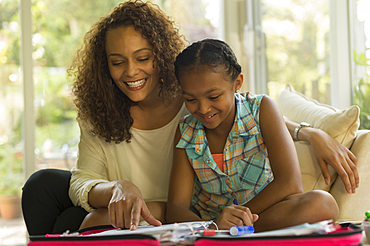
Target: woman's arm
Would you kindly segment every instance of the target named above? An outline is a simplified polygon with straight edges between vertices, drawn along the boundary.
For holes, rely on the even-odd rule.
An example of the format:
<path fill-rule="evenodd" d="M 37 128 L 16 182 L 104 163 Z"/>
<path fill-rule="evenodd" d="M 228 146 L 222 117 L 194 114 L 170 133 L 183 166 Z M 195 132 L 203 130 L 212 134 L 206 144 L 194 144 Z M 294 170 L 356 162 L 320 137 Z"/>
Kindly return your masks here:
<path fill-rule="evenodd" d="M 348 193 L 355 193 L 355 189 L 359 187 L 359 175 L 357 169 L 357 159 L 353 153 L 347 148 L 323 131 L 319 129 L 304 127 L 299 130 L 298 137 L 300 140 L 307 141 L 311 144 L 314 153 L 322 172 L 324 178 L 327 185 L 330 183 L 330 174 L 327 165 L 332 166 L 341 178 L 345 186 Z M 292 137 L 294 135 L 294 131 L 298 124 L 289 120 L 285 120 L 288 129 Z"/>
<path fill-rule="evenodd" d="M 90 205 L 96 208 L 108 207 L 109 220 L 112 225 L 119 228 L 129 228 L 133 230 L 137 229 L 141 217 L 150 224 L 155 225 L 161 225 L 160 221 L 154 218 L 145 202 L 139 189 L 132 183 L 128 181 L 121 180 L 105 183 L 99 183 L 92 188 L 89 193 L 89 201 Z M 157 206 L 153 202 L 152 206 L 154 211 L 158 211 L 158 216 L 160 216 L 160 212 L 163 211 L 163 206 Z"/>
<path fill-rule="evenodd" d="M 86 122 L 79 122 L 80 130 L 80 138 L 78 146 L 79 155 L 76 163 L 71 171 L 72 175 L 70 183 L 69 195 L 74 205 L 83 207 L 87 212 L 91 212 L 95 208 L 107 206 L 109 200 L 108 198 L 102 199 L 105 205 L 91 205 L 89 199 L 88 194 L 93 187 L 100 183 L 105 183 L 109 182 L 107 173 L 106 158 L 103 150 L 96 139 L 90 133 L 90 125 Z"/>
<path fill-rule="evenodd" d="M 249 207 L 252 212 L 259 214 L 268 208 L 284 199 L 289 195 L 303 192 L 301 173 L 297 156 L 294 144 L 285 125 L 283 118 L 277 105 L 274 100 L 267 96 L 265 96 L 262 100 L 260 108 L 260 114 L 259 118 L 261 131 L 263 137 L 266 145 L 271 168 L 275 179 L 250 201 L 245 206 Z"/>
<path fill-rule="evenodd" d="M 174 153 L 174 159 L 170 179 L 168 198 L 167 204 L 166 215 L 166 223 L 182 222 L 195 221 L 199 221 L 202 219 L 191 211 L 189 209 L 193 191 L 194 179 L 195 175 L 192 167 L 188 160 L 187 155 L 185 149 L 180 149 L 175 146 Z M 178 129 L 175 136 L 175 145 L 180 140 L 181 134 L 179 129 Z"/>
<path fill-rule="evenodd" d="M 108 207 L 110 223 L 116 227 L 136 229 L 140 220 L 140 216 L 153 226 L 162 224 L 151 215 L 139 189 L 131 182 L 123 180 L 113 181 L 109 182 L 107 174 L 106 158 L 104 152 L 96 139 L 89 132 L 88 126 L 80 124 L 81 132 L 79 147 L 79 157 L 74 168 L 72 170 L 72 175 L 69 193 L 73 203 L 77 206 L 81 206 L 90 212 L 95 208 L 99 208 Z"/>

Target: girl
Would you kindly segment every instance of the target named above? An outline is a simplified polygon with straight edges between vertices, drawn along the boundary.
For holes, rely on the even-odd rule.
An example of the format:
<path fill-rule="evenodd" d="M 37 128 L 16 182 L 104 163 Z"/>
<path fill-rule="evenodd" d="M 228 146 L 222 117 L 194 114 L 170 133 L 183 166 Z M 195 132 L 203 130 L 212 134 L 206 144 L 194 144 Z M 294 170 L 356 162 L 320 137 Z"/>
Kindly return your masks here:
<path fill-rule="evenodd" d="M 313 191 L 302 194 L 302 183 L 298 160 L 293 142 L 285 125 L 276 103 L 268 96 L 249 93 L 237 93 L 243 84 L 243 74 L 235 56 L 230 47 L 221 40 L 205 39 L 191 45 L 178 55 L 175 64 L 175 72 L 181 87 L 186 106 L 191 114 L 185 117 L 180 123 L 175 139 L 174 162 L 171 174 L 166 215 L 167 223 L 200 220 L 214 220 L 220 229 L 228 229 L 232 226 L 253 225 L 257 231 L 276 229 L 299 224 L 306 222 L 311 223 L 329 219 L 336 220 L 338 208 L 334 199 L 330 194 L 322 191 Z"/>

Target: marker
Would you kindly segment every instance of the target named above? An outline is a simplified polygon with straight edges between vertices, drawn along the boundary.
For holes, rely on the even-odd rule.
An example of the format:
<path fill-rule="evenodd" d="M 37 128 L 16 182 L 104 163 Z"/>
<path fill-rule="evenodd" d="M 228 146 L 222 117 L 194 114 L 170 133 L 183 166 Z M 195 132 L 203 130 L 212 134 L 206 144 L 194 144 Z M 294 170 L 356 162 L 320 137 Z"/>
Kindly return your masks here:
<path fill-rule="evenodd" d="M 236 201 L 238 200 L 234 198 L 233 201 L 234 206 L 235 205 L 239 205 L 238 201 Z"/>
<path fill-rule="evenodd" d="M 234 236 L 238 236 L 243 235 L 250 234 L 254 233 L 254 227 L 252 226 L 234 226 L 227 230 L 216 230 L 212 229 L 204 230 L 203 232 L 203 236 L 213 236 L 218 232 L 227 232 L 231 235 Z"/>
<path fill-rule="evenodd" d="M 234 226 L 232 227 L 231 227 L 229 231 L 230 235 L 234 236 L 238 236 L 247 234 L 251 234 L 254 233 L 254 227 L 252 226 Z"/>

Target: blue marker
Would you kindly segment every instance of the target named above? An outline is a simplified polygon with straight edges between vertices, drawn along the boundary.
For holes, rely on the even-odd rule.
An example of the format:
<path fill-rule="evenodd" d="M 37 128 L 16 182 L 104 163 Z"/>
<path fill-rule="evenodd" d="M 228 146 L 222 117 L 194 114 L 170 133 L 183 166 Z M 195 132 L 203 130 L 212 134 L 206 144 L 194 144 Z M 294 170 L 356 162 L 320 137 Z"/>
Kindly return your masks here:
<path fill-rule="evenodd" d="M 238 200 L 234 198 L 233 201 L 234 206 L 235 205 L 239 205 L 238 201 L 236 201 Z"/>
<path fill-rule="evenodd" d="M 254 227 L 252 226 L 234 226 L 230 228 L 229 233 L 230 235 L 234 236 L 238 236 L 247 234 L 251 234 L 254 233 Z"/>

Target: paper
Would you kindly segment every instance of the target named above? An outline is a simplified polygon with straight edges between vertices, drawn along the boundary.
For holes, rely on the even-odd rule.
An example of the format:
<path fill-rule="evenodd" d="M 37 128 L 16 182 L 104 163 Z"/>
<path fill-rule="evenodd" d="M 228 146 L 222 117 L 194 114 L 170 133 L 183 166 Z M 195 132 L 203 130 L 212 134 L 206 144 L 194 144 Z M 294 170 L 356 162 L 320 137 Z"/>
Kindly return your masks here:
<path fill-rule="evenodd" d="M 196 239 L 202 236 L 203 229 L 208 229 L 208 226 L 213 222 L 200 221 L 196 222 L 177 223 L 158 226 L 144 225 L 146 226 L 139 226 L 137 230 L 133 231 L 120 229 L 114 229 L 98 233 L 86 235 L 79 235 L 76 237 L 99 237 L 110 236 L 133 235 L 143 234 L 152 236 L 160 241 L 161 245 L 172 245 L 182 243 L 193 244 Z M 211 237 L 223 238 L 258 237 L 281 236 L 295 236 L 306 235 L 314 233 L 327 233 L 333 230 L 332 220 L 327 220 L 312 224 L 307 223 L 282 229 L 258 233 L 248 234 L 237 236 L 232 236 L 228 233 L 218 233 Z"/>
<path fill-rule="evenodd" d="M 115 229 L 93 234 L 85 235 L 80 236 L 87 237 L 94 237 L 98 236 L 100 237 L 109 236 L 132 235 L 143 234 L 150 235 L 154 237 L 161 242 L 161 245 L 172 245 L 175 243 L 189 242 L 190 243 L 194 242 L 196 238 L 202 236 L 198 232 L 208 228 L 208 226 L 213 222 L 199 221 L 193 222 L 177 223 L 158 226 L 153 226 L 149 225 L 143 226 L 139 226 L 137 230 L 131 231 L 127 229 Z"/>
<path fill-rule="evenodd" d="M 157 234 L 162 233 L 176 229 L 179 226 L 176 224 L 168 224 L 170 225 L 166 225 L 156 226 L 158 227 L 147 225 L 149 226 L 139 226 L 137 230 L 131 231 L 128 229 L 114 229 L 98 233 L 86 235 L 82 235 L 85 237 L 94 236 L 113 236 L 124 235 L 143 234 Z"/>

